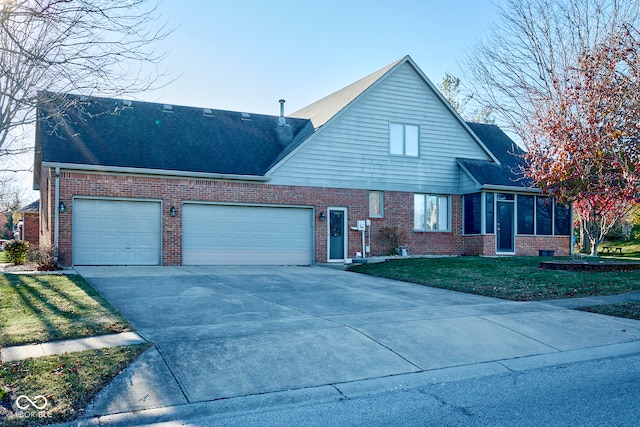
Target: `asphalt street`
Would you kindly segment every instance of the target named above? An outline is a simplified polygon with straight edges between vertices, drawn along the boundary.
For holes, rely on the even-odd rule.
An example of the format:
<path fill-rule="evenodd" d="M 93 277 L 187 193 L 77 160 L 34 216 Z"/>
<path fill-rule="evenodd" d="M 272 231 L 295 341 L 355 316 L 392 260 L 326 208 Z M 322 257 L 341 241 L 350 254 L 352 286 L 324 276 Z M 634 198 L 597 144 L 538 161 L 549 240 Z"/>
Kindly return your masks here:
<path fill-rule="evenodd" d="M 401 387 L 394 391 L 369 394 L 327 402 L 291 406 L 192 419 L 188 425 L 251 426 L 394 426 L 627 426 L 637 426 L 640 418 L 640 355 L 588 362 L 452 382 L 445 382 L 417 388 Z"/>

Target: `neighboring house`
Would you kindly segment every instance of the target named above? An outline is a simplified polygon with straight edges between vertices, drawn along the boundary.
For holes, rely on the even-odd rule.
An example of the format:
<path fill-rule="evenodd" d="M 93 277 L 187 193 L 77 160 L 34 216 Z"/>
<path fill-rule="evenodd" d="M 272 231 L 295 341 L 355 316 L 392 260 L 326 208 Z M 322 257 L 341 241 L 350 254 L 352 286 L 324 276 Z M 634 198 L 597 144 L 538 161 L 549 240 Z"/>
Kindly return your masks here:
<path fill-rule="evenodd" d="M 496 126 L 465 123 L 412 60 L 407 56 L 287 117 L 283 115 L 274 116 L 98 98 L 83 99 L 85 106 L 47 120 L 59 107 L 57 97 L 45 93 L 40 104 L 36 138 L 35 187 L 41 191 L 41 239 L 56 247 L 62 265 L 145 265 L 260 264 L 303 265 L 328 262 L 347 262 L 357 254 L 380 255 L 386 251 L 379 234 L 382 228 L 395 227 L 404 232 L 409 254 L 478 255 L 537 255 L 539 250 L 555 250 L 557 254 L 569 254 L 570 211 L 554 204 L 518 176 L 522 151 Z M 357 229 L 359 221 L 366 229 L 363 249 L 363 233 Z M 67 102 L 80 100 L 79 96 L 67 95 Z"/>
<path fill-rule="evenodd" d="M 40 201 L 37 200 L 17 210 L 13 215 L 13 222 L 15 229 L 15 233 L 14 238 L 28 241 L 31 247 L 37 247 L 39 244 L 40 227 L 39 218 L 39 211 Z"/>

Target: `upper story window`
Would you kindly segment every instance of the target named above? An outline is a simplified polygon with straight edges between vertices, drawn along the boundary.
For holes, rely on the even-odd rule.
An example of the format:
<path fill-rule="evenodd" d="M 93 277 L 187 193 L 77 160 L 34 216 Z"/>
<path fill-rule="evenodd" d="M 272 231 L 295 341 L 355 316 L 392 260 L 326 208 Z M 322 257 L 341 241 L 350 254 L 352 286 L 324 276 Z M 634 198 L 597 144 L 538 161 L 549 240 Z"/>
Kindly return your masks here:
<path fill-rule="evenodd" d="M 419 127 L 420 126 L 400 123 L 389 123 L 389 151 L 391 155 L 397 155 L 415 157 L 419 157 Z"/>

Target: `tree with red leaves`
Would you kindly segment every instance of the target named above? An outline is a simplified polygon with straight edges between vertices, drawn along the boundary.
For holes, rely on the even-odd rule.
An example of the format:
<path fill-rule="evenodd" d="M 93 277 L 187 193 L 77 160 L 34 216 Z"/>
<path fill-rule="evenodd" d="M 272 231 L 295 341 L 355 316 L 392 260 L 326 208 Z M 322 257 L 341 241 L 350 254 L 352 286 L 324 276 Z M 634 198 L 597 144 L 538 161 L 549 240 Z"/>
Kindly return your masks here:
<path fill-rule="evenodd" d="M 527 157 L 529 167 L 528 174 L 544 192 L 554 197 L 560 202 L 572 202 L 582 227 L 591 244 L 591 255 L 596 256 L 599 245 L 613 225 L 629 211 L 640 196 L 640 39 L 636 30 L 626 25 L 602 43 L 580 55 L 576 66 L 567 70 L 567 81 L 559 97 L 551 102 L 541 99 L 536 112 Z"/>

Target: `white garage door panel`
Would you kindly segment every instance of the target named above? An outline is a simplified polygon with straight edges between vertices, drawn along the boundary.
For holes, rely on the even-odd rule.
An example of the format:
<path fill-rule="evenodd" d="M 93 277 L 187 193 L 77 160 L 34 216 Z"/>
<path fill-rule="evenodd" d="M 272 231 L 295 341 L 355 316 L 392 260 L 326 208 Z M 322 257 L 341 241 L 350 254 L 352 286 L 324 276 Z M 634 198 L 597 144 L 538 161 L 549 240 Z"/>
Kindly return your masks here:
<path fill-rule="evenodd" d="M 159 265 L 161 254 L 161 204 L 157 202 L 81 199 L 75 199 L 73 207 L 73 251 L 74 265 Z"/>
<path fill-rule="evenodd" d="M 311 261 L 312 239 L 312 210 L 302 208 L 235 206 L 194 204 L 184 204 L 183 209 L 183 265 L 309 265 Z"/>

